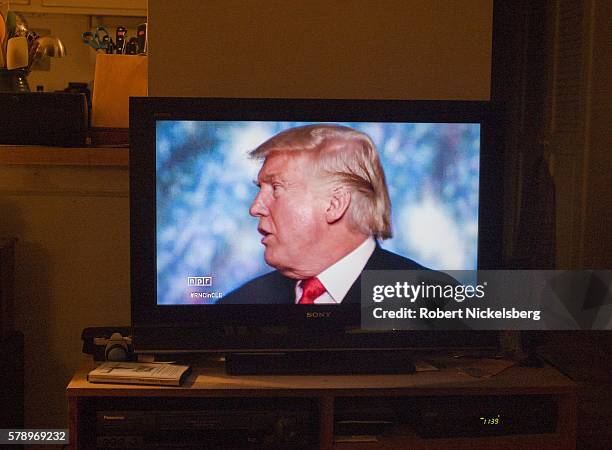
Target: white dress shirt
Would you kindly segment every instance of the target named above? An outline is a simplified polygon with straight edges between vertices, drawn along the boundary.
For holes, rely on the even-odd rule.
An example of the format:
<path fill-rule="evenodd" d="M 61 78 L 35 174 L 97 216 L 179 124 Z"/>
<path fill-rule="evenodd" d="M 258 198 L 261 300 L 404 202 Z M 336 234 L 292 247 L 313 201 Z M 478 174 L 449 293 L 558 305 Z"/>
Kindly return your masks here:
<path fill-rule="evenodd" d="M 359 277 L 376 246 L 375 240 L 369 236 L 364 242 L 351 252 L 316 276 L 326 289 L 326 291 L 314 300 L 314 304 L 340 304 L 357 278 Z M 295 292 L 295 303 L 297 304 L 302 295 L 301 280 L 296 283 Z"/>

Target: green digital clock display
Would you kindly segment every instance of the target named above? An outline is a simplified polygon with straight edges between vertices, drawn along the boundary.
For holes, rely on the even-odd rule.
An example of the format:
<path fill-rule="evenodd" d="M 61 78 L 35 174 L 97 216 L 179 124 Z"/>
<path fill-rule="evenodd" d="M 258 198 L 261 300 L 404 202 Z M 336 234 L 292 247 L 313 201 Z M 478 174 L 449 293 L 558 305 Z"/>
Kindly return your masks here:
<path fill-rule="evenodd" d="M 484 425 L 488 425 L 492 426 L 501 424 L 501 418 L 499 414 L 495 416 L 481 416 L 479 419 L 481 424 Z"/>

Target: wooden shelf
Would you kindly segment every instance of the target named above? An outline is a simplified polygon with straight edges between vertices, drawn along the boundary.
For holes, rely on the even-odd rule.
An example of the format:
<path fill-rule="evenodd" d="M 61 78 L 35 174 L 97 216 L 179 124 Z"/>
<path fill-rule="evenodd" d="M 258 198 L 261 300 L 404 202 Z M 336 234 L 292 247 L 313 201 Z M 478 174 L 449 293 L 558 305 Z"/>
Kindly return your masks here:
<path fill-rule="evenodd" d="M 202 367 L 196 367 L 180 387 L 89 383 L 86 379 L 87 372 L 94 367 L 90 364 L 86 364 L 77 371 L 66 389 L 68 397 L 77 396 L 223 396 L 247 395 L 256 391 L 259 396 L 292 396 L 333 394 L 335 397 L 354 394 L 358 389 L 361 395 L 381 395 L 381 392 L 392 394 L 400 392 L 407 395 L 446 395 L 451 388 L 454 395 L 541 394 L 561 394 L 574 392 L 575 386 L 569 379 L 551 367 L 537 369 L 513 367 L 491 378 L 475 378 L 460 371 L 446 370 L 400 375 L 337 375 L 235 376 L 226 374 L 222 362 Z"/>
<path fill-rule="evenodd" d="M 436 439 L 421 439 L 415 435 L 379 438 L 376 442 L 352 442 L 334 443 L 331 448 L 335 450 L 394 450 L 405 448 L 412 450 L 473 450 L 484 449 L 507 450 L 518 450 L 549 449 L 560 450 L 574 447 L 568 446 L 566 440 L 544 435 L 528 435 L 470 438 Z"/>
<path fill-rule="evenodd" d="M 230 376 L 225 373 L 222 363 L 218 362 L 196 367 L 181 387 L 108 384 L 93 384 L 86 381 L 86 374 L 94 366 L 90 362 L 77 371 L 67 388 L 69 403 L 71 444 L 73 448 L 85 448 L 95 430 L 93 421 L 96 398 L 105 398 L 121 409 L 121 404 L 129 398 L 139 398 L 139 403 L 153 401 L 163 405 L 163 398 L 312 398 L 318 403 L 318 448 L 348 449 L 411 448 L 463 448 L 468 449 L 503 448 L 575 449 L 576 417 L 576 387 L 574 383 L 551 367 L 537 368 L 512 367 L 493 377 L 477 379 L 453 369 L 404 375 L 314 376 Z M 334 442 L 333 431 L 335 399 L 342 397 L 383 397 L 460 396 L 464 395 L 487 396 L 550 395 L 558 406 L 558 424 L 556 433 L 493 437 L 441 439 L 424 439 L 413 433 L 379 437 L 378 442 Z"/>
<path fill-rule="evenodd" d="M 128 167 L 129 163 L 129 148 L 102 147 L 89 147 L 78 148 L 35 146 L 0 145 L 0 165 L 68 166 L 99 166 Z"/>

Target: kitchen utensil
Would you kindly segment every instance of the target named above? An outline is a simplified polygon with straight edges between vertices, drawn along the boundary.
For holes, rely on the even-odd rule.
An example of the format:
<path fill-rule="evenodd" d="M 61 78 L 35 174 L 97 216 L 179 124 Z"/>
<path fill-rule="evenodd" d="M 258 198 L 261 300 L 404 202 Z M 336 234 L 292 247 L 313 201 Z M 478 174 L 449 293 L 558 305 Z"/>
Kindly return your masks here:
<path fill-rule="evenodd" d="M 0 19 L 2 30 L 2 37 L 0 40 L 0 50 L 3 54 L 4 63 L 6 60 L 6 45 L 8 40 L 6 26 L 6 19 L 8 12 L 8 3 L 0 3 Z"/>
<path fill-rule="evenodd" d="M 115 41 L 116 45 L 116 52 L 117 54 L 121 54 L 125 51 L 124 50 L 125 41 L 127 33 L 127 28 L 123 27 L 124 26 L 119 26 L 116 30 L 116 37 Z"/>
<path fill-rule="evenodd" d="M 21 14 L 17 13 L 12 13 L 12 16 L 14 16 L 15 26 L 14 25 L 13 37 L 18 36 L 26 36 L 29 30 L 28 24 L 25 18 Z"/>
<path fill-rule="evenodd" d="M 89 31 L 82 33 L 82 41 L 87 44 L 91 46 L 96 51 L 101 49 L 103 50 L 107 49 L 111 41 L 110 36 L 107 30 L 104 26 L 98 26 L 95 32 L 93 33 Z"/>
<path fill-rule="evenodd" d="M 30 44 L 29 51 L 28 72 L 30 71 L 34 63 L 39 57 L 38 55 L 37 57 L 37 50 L 39 45 L 38 40 L 36 40 Z"/>
<path fill-rule="evenodd" d="M 131 37 L 125 46 L 125 50 L 124 53 L 128 55 L 134 55 L 138 54 L 138 47 L 139 49 L 138 41 L 136 37 Z"/>
<path fill-rule="evenodd" d="M 36 49 L 34 43 L 39 36 L 39 35 L 30 29 L 27 20 L 19 13 L 15 13 L 15 25 L 14 32 L 12 37 L 22 36 L 26 38 L 28 42 L 28 47 L 29 59 L 31 60 L 34 55 Z"/>
<path fill-rule="evenodd" d="M 6 59 L 7 69 L 11 70 L 28 66 L 28 43 L 26 38 L 22 36 L 9 38 L 7 45 L 7 57 Z"/>
<path fill-rule="evenodd" d="M 4 37 L 6 33 L 6 26 L 4 18 L 0 11 L 0 44 L 4 39 Z"/>
<path fill-rule="evenodd" d="M 26 39 L 28 40 L 29 50 L 30 55 L 33 55 L 35 51 L 38 44 L 37 41 L 40 36 L 35 32 L 34 32 L 30 30 L 26 33 Z"/>
<path fill-rule="evenodd" d="M 143 54 L 147 52 L 147 40 L 146 35 L 147 23 L 143 23 L 139 25 L 138 25 L 137 29 L 138 49 L 138 53 Z"/>
<path fill-rule="evenodd" d="M 58 57 L 62 57 L 66 55 L 66 51 L 64 46 L 61 40 L 54 36 L 45 36 L 37 38 L 38 46 L 36 52 L 42 56 Z"/>
<path fill-rule="evenodd" d="M 105 40 L 107 40 L 107 44 L 106 51 L 107 54 L 111 54 L 114 53 L 116 46 L 114 42 L 110 36 Z"/>
<path fill-rule="evenodd" d="M 104 35 L 102 39 L 103 47 L 105 49 L 107 54 L 109 54 L 113 53 L 115 47 L 114 43 L 112 39 L 109 35 Z"/>
<path fill-rule="evenodd" d="M 4 18 L 0 13 L 0 68 L 6 67 L 5 66 L 5 49 L 4 45 L 5 29 L 5 25 Z"/>
<path fill-rule="evenodd" d="M 29 67 L 31 67 L 36 61 L 44 56 L 55 57 L 62 57 L 66 55 L 66 51 L 64 46 L 61 40 L 54 36 L 43 36 L 45 37 L 40 37 L 34 42 L 35 47 L 35 51 L 34 56 L 30 55 Z"/>
<path fill-rule="evenodd" d="M 5 16 L 6 24 L 6 31 L 8 38 L 9 39 L 14 36 L 16 25 L 16 16 L 14 12 L 12 11 L 8 11 L 6 17 Z"/>

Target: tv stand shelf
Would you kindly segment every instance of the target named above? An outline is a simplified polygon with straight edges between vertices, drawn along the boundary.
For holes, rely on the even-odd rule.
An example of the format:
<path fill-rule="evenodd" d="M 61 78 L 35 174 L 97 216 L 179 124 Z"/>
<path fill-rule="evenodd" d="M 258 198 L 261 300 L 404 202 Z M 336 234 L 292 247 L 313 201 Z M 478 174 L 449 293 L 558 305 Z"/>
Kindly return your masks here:
<path fill-rule="evenodd" d="M 188 399 L 205 403 L 209 399 L 230 399 L 237 401 L 255 398 L 273 399 L 311 399 L 316 406 L 318 427 L 315 448 L 329 449 L 432 448 L 478 449 L 493 448 L 575 449 L 576 431 L 576 385 L 552 367 L 534 368 L 512 367 L 490 378 L 475 378 L 453 369 L 404 375 L 267 376 L 227 376 L 221 362 L 212 362 L 204 366 L 194 366 L 192 373 L 180 387 L 164 387 L 137 385 L 93 384 L 86 381 L 86 374 L 94 366 L 88 361 L 74 376 L 67 388 L 70 422 L 70 448 L 77 449 L 95 447 L 95 423 L 97 399 L 102 399 L 115 410 L 120 410 L 131 401 L 143 407 L 148 404 L 163 405 L 165 399 Z M 408 429 L 398 434 L 379 436 L 376 442 L 335 442 L 334 435 L 335 402 L 342 398 L 368 399 L 385 398 L 409 399 L 428 397 L 448 399 L 450 403 L 456 398 L 491 396 L 514 397 L 515 396 L 548 396 L 557 405 L 558 419 L 555 431 L 550 433 L 468 438 L 423 438 Z"/>

